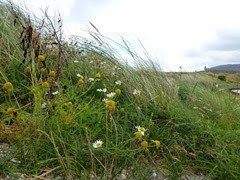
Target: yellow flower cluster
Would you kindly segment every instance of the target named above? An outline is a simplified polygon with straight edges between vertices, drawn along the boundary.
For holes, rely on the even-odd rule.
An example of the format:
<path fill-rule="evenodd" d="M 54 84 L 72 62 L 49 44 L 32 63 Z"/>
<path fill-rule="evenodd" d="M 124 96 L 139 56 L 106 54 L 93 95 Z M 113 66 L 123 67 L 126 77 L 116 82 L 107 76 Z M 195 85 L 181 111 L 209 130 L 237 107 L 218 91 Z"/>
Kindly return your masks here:
<path fill-rule="evenodd" d="M 4 88 L 8 90 L 8 91 L 12 91 L 13 90 L 13 86 L 11 82 L 7 82 L 4 84 Z"/>
<path fill-rule="evenodd" d="M 42 85 L 43 88 L 49 88 L 49 83 L 47 82 L 43 82 Z"/>
<path fill-rule="evenodd" d="M 84 84 L 84 80 L 82 79 L 81 78 L 78 82 L 78 85 L 83 85 Z"/>
<path fill-rule="evenodd" d="M 28 65 L 25 69 L 25 71 L 27 74 L 31 74 L 31 69 Z"/>
<path fill-rule="evenodd" d="M 46 58 L 42 55 L 39 55 L 38 58 L 39 61 L 43 62 L 45 59 Z"/>
<path fill-rule="evenodd" d="M 50 71 L 49 76 L 50 77 L 55 77 L 56 76 L 56 72 L 54 71 Z"/>
<path fill-rule="evenodd" d="M 73 104 L 70 100 L 67 104 L 67 106 L 72 106 Z"/>
<path fill-rule="evenodd" d="M 15 111 L 14 108 L 8 108 L 7 111 L 8 116 L 9 115 L 13 115 Z"/>
<path fill-rule="evenodd" d="M 119 95 L 121 94 L 121 90 L 120 89 L 116 89 L 115 92 L 118 96 Z"/>
<path fill-rule="evenodd" d="M 109 113 L 110 111 L 111 113 L 115 111 L 116 107 L 116 102 L 112 100 L 107 100 L 106 103 L 108 106 Z"/>
<path fill-rule="evenodd" d="M 141 141 L 143 137 L 144 136 L 146 131 L 148 130 L 143 127 L 137 126 L 135 127 L 139 130 L 138 131 L 134 133 L 136 139 L 140 140 Z M 141 143 L 141 146 L 145 149 L 147 149 L 149 147 L 149 143 L 145 140 L 144 139 Z M 157 149 L 159 148 L 161 143 L 160 142 L 159 140 L 151 140 L 154 142 L 155 146 Z"/>
<path fill-rule="evenodd" d="M 141 142 L 141 146 L 145 149 L 148 148 L 148 142 L 145 140 Z"/>
<path fill-rule="evenodd" d="M 99 73 L 98 73 L 94 76 L 99 79 L 101 78 L 101 74 Z"/>

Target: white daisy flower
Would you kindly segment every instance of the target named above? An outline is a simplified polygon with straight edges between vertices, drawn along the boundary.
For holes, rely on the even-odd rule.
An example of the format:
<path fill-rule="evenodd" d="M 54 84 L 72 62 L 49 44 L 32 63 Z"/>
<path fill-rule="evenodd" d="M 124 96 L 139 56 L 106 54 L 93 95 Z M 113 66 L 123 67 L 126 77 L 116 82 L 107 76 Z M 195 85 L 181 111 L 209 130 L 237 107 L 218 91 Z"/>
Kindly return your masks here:
<path fill-rule="evenodd" d="M 117 94 L 114 92 L 112 92 L 106 95 L 108 98 L 111 98 L 115 96 Z"/>
<path fill-rule="evenodd" d="M 140 131 L 143 136 L 144 136 L 144 133 L 148 130 L 143 127 L 137 126 L 134 128 L 138 129 L 139 133 Z"/>
<path fill-rule="evenodd" d="M 140 95 L 141 91 L 140 93 L 140 90 L 134 89 L 133 95 Z"/>
<path fill-rule="evenodd" d="M 98 148 L 102 147 L 103 141 L 99 140 L 98 140 L 94 142 L 93 145 L 94 148 Z"/>
<path fill-rule="evenodd" d="M 97 89 L 98 92 L 105 92 L 103 93 L 107 92 L 107 89 L 105 88 L 101 89 Z"/>
<path fill-rule="evenodd" d="M 108 103 L 106 102 L 110 99 L 104 98 L 102 101 L 106 103 Z"/>
<path fill-rule="evenodd" d="M 116 80 L 118 81 L 115 81 L 116 86 L 117 85 L 121 85 L 122 82 L 120 80 Z"/>
<path fill-rule="evenodd" d="M 92 62 L 94 61 L 90 61 L 90 64 L 94 63 Z"/>
<path fill-rule="evenodd" d="M 85 78 L 80 74 L 78 72 L 77 77 L 80 77 L 81 79 Z"/>
<path fill-rule="evenodd" d="M 75 59 L 74 63 L 78 63 L 80 61 L 76 60 Z"/>
<path fill-rule="evenodd" d="M 51 93 L 53 94 L 51 95 L 55 95 L 59 94 L 59 91 L 56 91 Z"/>
<path fill-rule="evenodd" d="M 92 82 L 96 79 L 92 78 L 89 78 L 88 81 L 90 82 Z"/>

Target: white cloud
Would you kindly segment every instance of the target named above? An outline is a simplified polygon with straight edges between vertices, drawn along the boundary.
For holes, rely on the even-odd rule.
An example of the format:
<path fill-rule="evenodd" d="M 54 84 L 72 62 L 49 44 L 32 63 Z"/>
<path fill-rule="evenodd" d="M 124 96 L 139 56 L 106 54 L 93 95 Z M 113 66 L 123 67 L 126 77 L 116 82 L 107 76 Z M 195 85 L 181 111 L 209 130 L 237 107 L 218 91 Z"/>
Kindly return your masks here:
<path fill-rule="evenodd" d="M 192 61 L 189 57 L 185 57 L 185 51 L 191 48 L 200 48 L 208 41 L 216 39 L 216 30 L 222 28 L 234 28 L 239 27 L 238 18 L 240 14 L 237 8 L 240 4 L 239 1 L 230 0 L 220 1 L 214 0 L 210 1 L 204 0 L 199 1 L 187 0 L 167 0 L 151 0 L 147 1 L 135 0 L 130 1 L 126 0 L 121 0 L 106 7 L 93 21 L 101 31 L 111 37 L 113 32 L 116 32 L 122 35 L 128 39 L 140 38 L 150 52 L 156 54 L 160 59 L 160 63 L 170 69 L 174 70 L 178 70 L 181 65 L 186 68 L 189 67 L 194 68 L 194 64 L 198 66 L 194 59 Z"/>
<path fill-rule="evenodd" d="M 35 15 L 40 16 L 42 15 L 42 11 L 43 11 L 47 8 L 48 8 L 48 12 L 50 16 L 54 15 L 59 12 L 60 12 L 62 16 L 66 17 L 70 15 L 71 9 L 73 4 L 75 0 L 11 0 L 15 3 L 19 5 L 21 6 L 19 7 L 27 7 L 27 9 L 35 14 Z"/>
<path fill-rule="evenodd" d="M 223 56 L 227 58 L 218 62 L 227 63 L 229 57 L 233 56 L 230 54 L 226 55 L 216 52 L 212 52 L 214 55 L 204 52 L 204 46 L 210 42 L 218 42 L 218 37 L 216 32 L 221 29 L 240 29 L 240 25 L 239 21 L 240 13 L 239 8 L 240 4 L 240 0 L 180 0 L 115 0 L 111 1 L 107 0 L 103 1 L 90 0 L 86 2 L 75 0 L 66 1 L 62 0 L 44 0 L 40 1 L 30 0 L 26 0 L 30 4 L 36 7 L 45 7 L 46 3 L 54 9 L 58 7 L 66 19 L 65 25 L 67 34 L 74 34 L 83 35 L 81 29 L 85 29 L 87 22 L 92 21 L 102 33 L 107 36 L 114 39 L 119 38 L 117 34 L 121 35 L 130 41 L 137 50 L 140 51 L 139 46 L 135 44 L 137 39 L 141 40 L 150 53 L 158 57 L 161 65 L 171 70 L 179 70 L 179 66 L 183 66 L 183 69 L 189 70 L 202 69 L 205 64 L 211 64 L 214 60 L 217 64 L 216 57 Z M 186 52 L 190 49 L 201 55 L 194 57 L 187 56 Z"/>

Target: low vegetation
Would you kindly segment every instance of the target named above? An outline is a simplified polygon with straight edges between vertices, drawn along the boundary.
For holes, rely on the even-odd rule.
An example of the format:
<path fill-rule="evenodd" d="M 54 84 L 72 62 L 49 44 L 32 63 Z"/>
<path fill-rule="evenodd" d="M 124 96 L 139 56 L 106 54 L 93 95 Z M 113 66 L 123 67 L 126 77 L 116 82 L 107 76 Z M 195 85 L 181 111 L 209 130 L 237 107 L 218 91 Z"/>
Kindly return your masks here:
<path fill-rule="evenodd" d="M 147 54 L 145 59 L 138 56 L 123 38 L 123 45 L 117 44 L 120 51 L 128 53 L 135 62 L 129 66 L 109 44 L 109 39 L 101 35 L 93 24 L 93 31 L 89 32 L 92 38 L 86 39 L 75 36 L 69 39 L 65 39 L 62 33 L 62 22 L 60 18 L 51 18 L 46 13 L 43 19 L 30 19 L 28 15 L 17 6 L 0 2 L 0 9 L 0 141 L 10 144 L 14 151 L 0 161 L 0 176 L 7 176 L 18 177 L 17 173 L 24 174 L 27 178 L 62 177 L 68 179 L 87 179 L 91 178 L 114 179 L 126 171 L 126 178 L 149 179 L 154 173 L 160 172 L 170 179 L 175 179 L 185 174 L 203 174 L 206 178 L 219 179 L 240 179 L 240 108 L 239 97 L 229 93 L 228 88 L 239 88 L 240 74 L 218 74 L 201 72 L 191 73 L 169 73 L 161 72 L 159 67 L 155 65 Z M 226 76 L 226 81 L 219 80 L 219 75 Z"/>

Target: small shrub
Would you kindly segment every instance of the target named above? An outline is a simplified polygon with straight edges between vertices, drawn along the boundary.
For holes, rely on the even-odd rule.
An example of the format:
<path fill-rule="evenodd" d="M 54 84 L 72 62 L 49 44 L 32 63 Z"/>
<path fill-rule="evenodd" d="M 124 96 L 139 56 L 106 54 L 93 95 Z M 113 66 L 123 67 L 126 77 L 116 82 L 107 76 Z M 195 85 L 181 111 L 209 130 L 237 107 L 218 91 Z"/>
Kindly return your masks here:
<path fill-rule="evenodd" d="M 226 81 L 226 76 L 222 75 L 220 75 L 219 74 L 218 79 L 222 81 Z"/>

